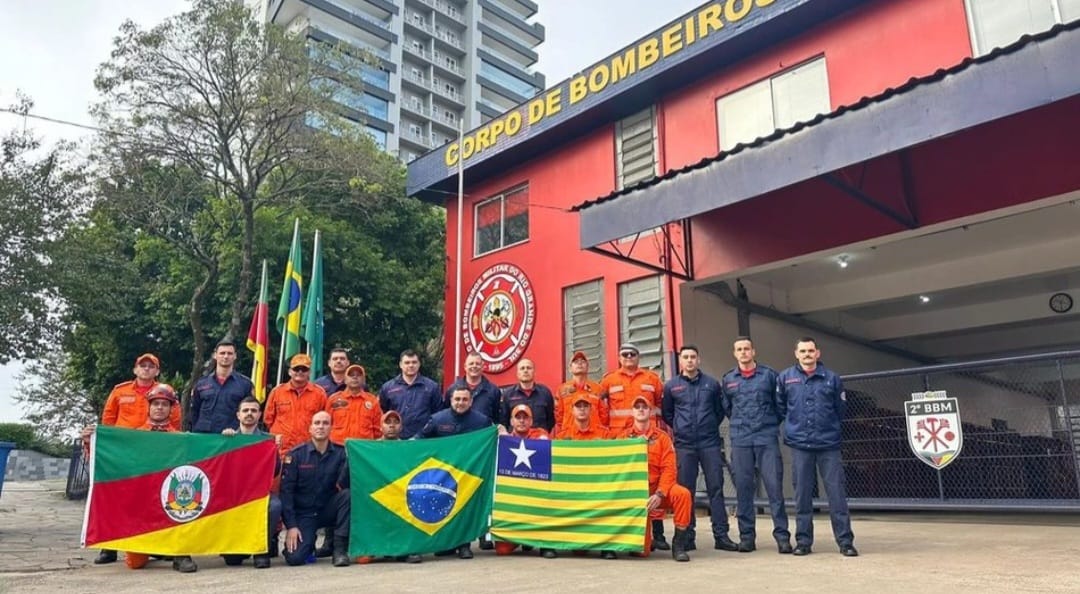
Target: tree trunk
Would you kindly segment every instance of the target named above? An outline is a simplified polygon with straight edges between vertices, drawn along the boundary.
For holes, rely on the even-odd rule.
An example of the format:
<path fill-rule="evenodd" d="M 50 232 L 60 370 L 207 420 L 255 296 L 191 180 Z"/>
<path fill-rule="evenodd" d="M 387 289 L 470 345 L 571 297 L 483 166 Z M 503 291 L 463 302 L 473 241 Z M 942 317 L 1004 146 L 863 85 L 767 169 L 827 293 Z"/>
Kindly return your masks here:
<path fill-rule="evenodd" d="M 253 196 L 249 197 L 239 196 L 242 209 L 243 228 L 241 242 L 241 263 L 236 296 L 233 302 L 232 313 L 229 328 L 229 334 L 236 340 L 243 335 L 244 327 L 244 321 L 243 317 L 249 305 L 253 282 L 253 275 L 252 268 L 254 244 L 254 233 L 255 229 Z"/>
<path fill-rule="evenodd" d="M 218 261 L 212 260 L 206 264 L 206 270 L 203 280 L 194 290 L 189 303 L 188 316 L 193 338 L 193 354 L 191 375 L 187 386 L 182 391 L 181 409 L 183 413 L 182 423 L 185 429 L 190 430 L 190 410 L 191 398 L 196 382 L 203 376 L 203 368 L 207 352 L 207 340 L 203 323 L 203 311 L 206 297 L 216 284 L 219 274 Z"/>

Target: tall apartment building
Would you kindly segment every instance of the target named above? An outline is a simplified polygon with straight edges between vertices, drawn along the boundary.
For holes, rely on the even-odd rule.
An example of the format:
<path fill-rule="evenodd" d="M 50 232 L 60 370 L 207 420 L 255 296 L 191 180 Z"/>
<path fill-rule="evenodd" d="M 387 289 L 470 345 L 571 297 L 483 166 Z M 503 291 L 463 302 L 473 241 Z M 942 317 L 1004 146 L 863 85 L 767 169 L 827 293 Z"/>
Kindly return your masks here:
<path fill-rule="evenodd" d="M 543 25 L 530 21 L 539 8 L 533 0 L 265 0 L 265 19 L 319 42 L 340 42 L 369 51 L 378 58 L 378 65 L 366 66 L 361 74 L 365 85 L 362 93 L 343 90 L 340 96 L 346 116 L 364 125 L 379 146 L 408 162 L 425 152 L 457 138 L 460 120 L 469 131 L 532 97 L 547 87 L 544 75 L 531 69 L 538 59 L 535 49 L 546 37 Z"/>

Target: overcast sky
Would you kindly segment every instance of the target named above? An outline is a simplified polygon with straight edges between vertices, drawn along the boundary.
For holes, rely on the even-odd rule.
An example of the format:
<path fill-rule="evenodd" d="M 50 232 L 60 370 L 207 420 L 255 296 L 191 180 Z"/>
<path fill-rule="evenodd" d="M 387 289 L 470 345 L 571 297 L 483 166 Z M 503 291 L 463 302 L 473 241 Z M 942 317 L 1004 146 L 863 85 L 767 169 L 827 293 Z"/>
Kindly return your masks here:
<path fill-rule="evenodd" d="M 131 19 L 147 27 L 188 7 L 187 0 L 0 0 L 4 15 L 0 22 L 0 56 L 4 56 L 0 77 L 0 106 L 11 104 L 16 88 L 29 95 L 35 102 L 34 112 L 48 117 L 89 124 L 88 107 L 94 100 L 93 78 L 96 66 L 108 57 L 113 37 L 124 20 Z M 538 49 L 540 60 L 536 67 L 552 86 L 705 2 L 701 0 L 536 0 L 541 9 L 535 19 L 546 27 L 547 39 Z M 24 120 L 0 113 L 0 130 L 26 125 L 34 129 L 46 142 L 84 137 L 85 131 L 73 127 Z M 16 387 L 17 364 L 0 368 L 0 422 L 20 420 L 22 413 L 10 399 Z"/>

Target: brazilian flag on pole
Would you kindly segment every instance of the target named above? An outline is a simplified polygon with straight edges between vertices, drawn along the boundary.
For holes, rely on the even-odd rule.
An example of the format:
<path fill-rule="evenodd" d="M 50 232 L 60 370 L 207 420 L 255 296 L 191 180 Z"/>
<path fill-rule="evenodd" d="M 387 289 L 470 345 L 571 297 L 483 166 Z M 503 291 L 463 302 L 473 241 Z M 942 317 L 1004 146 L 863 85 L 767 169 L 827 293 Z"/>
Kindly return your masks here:
<path fill-rule="evenodd" d="M 301 304 L 302 298 L 301 251 L 299 232 L 299 219 L 296 219 L 290 253 L 285 272 L 284 281 L 277 314 L 277 327 L 282 336 L 282 351 L 280 360 L 285 362 L 300 351 Z"/>
<path fill-rule="evenodd" d="M 493 426 L 485 429 L 451 437 L 402 441 L 346 440 L 351 488 L 351 525 L 349 556 L 394 556 L 429 553 L 451 549 L 476 539 L 487 531 L 488 518 L 491 513 L 497 429 Z"/>

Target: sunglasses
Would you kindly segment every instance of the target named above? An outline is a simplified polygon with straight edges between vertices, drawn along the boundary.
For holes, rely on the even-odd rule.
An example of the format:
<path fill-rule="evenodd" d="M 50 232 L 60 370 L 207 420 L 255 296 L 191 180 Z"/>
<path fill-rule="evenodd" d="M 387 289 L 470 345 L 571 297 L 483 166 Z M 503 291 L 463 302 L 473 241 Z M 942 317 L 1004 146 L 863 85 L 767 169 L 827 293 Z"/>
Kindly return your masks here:
<path fill-rule="evenodd" d="M 306 367 L 294 367 L 293 366 L 292 371 L 299 373 L 305 373 L 310 371 L 310 368 Z"/>
<path fill-rule="evenodd" d="M 623 352 L 619 355 L 624 358 L 634 358 L 638 356 L 638 353 L 632 352 Z"/>

